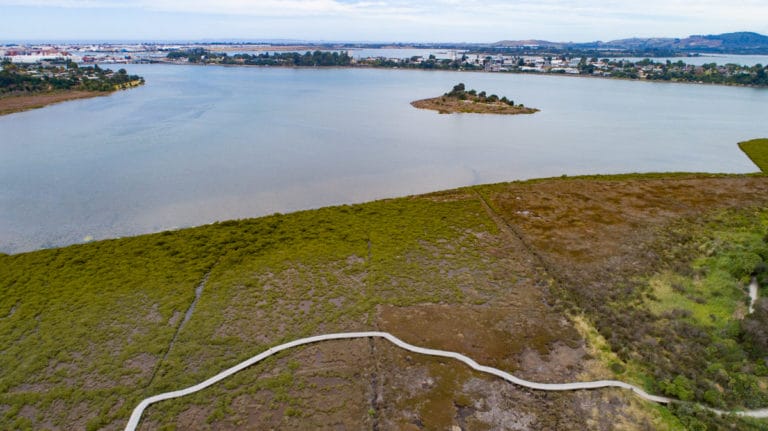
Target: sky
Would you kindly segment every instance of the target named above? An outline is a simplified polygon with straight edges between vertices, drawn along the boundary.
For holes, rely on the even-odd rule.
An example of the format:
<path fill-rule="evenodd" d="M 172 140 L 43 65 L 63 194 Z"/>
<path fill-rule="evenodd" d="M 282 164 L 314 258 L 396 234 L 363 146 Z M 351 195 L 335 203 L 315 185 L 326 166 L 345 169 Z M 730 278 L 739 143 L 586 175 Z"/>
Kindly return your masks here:
<path fill-rule="evenodd" d="M 715 34 L 737 31 L 752 31 L 768 35 L 768 0 L 488 0 L 196 0 L 0 0 L 0 41 L 41 40 L 289 40 L 377 42 L 487 42 L 534 39 L 582 42 L 637 37 L 685 37 L 692 34 Z"/>

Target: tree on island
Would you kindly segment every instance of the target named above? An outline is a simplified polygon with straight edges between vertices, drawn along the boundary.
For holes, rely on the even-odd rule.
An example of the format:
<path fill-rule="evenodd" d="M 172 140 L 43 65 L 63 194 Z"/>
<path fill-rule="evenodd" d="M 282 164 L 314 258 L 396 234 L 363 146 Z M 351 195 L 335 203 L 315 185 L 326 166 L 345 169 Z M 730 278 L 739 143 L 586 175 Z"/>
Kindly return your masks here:
<path fill-rule="evenodd" d="M 500 97 L 495 94 L 488 95 L 485 91 L 478 92 L 474 89 L 468 90 L 464 83 L 460 83 L 452 87 L 452 90 L 437 97 L 426 99 L 418 100 L 411 103 L 415 108 L 435 110 L 441 113 L 469 113 L 492 114 L 504 114 L 508 115 L 521 114 L 531 114 L 537 112 L 539 109 L 529 108 L 522 105 L 515 105 L 514 101 L 504 97 Z"/>
<path fill-rule="evenodd" d="M 510 106 L 515 106 L 513 101 L 505 97 L 500 98 L 495 94 L 487 95 L 485 91 L 476 92 L 474 89 L 467 91 L 464 83 L 456 84 L 451 91 L 447 93 L 445 93 L 443 97 L 447 97 L 462 100 L 470 100 L 476 103 L 482 103 L 491 104 L 500 102 Z"/>

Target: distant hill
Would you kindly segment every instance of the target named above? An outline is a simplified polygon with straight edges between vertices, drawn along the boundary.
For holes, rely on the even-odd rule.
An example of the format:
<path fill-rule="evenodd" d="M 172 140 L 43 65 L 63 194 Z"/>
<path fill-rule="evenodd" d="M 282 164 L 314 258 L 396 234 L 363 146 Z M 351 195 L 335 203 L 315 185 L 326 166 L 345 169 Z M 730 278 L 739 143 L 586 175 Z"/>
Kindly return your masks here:
<path fill-rule="evenodd" d="M 729 33 L 718 35 L 696 36 L 692 36 L 681 41 L 681 46 L 691 47 L 704 46 L 713 48 L 736 49 L 763 49 L 768 48 L 768 37 L 754 32 L 738 32 L 736 33 Z"/>
<path fill-rule="evenodd" d="M 682 39 L 666 38 L 631 38 L 627 39 L 623 39 L 606 42 L 596 42 L 602 46 L 631 49 L 649 48 L 660 49 L 658 48 L 672 49 L 678 46 L 681 40 Z"/>
<path fill-rule="evenodd" d="M 567 46 L 573 44 L 570 42 L 554 42 L 542 40 L 505 40 L 494 43 L 493 46 L 506 47 L 554 47 L 559 48 Z"/>
<path fill-rule="evenodd" d="M 562 49 L 566 48 L 583 49 L 617 49 L 634 50 L 643 49 L 697 52 L 756 54 L 768 54 L 768 36 L 752 32 L 736 32 L 717 35 L 692 35 L 684 39 L 674 38 L 634 38 L 615 40 L 607 42 L 599 41 L 583 43 L 563 42 L 555 42 L 540 40 L 531 40 L 517 41 L 507 40 L 496 42 L 492 46 L 501 47 L 530 47 L 535 46 L 543 48 L 555 48 Z"/>

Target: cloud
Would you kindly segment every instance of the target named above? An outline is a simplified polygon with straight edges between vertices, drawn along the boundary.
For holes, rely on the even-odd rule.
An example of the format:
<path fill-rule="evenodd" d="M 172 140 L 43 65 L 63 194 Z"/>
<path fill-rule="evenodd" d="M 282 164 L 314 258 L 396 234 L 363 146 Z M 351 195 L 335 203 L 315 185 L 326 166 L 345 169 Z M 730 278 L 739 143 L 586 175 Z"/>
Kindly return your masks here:
<path fill-rule="evenodd" d="M 120 8 L 153 11 L 232 15 L 271 16 L 323 16 L 404 15 L 419 17 L 483 16 L 489 19 L 501 18 L 514 20 L 518 14 L 527 15 L 548 16 L 552 19 L 586 16 L 595 18 L 645 16 L 660 16 L 687 19 L 701 18 L 744 19 L 754 21 L 761 17 L 768 16 L 768 3 L 764 0 L 647 0 L 642 2 L 622 0 L 496 0 L 488 1 L 466 0 L 275 0 L 111 0 L 0 0 L 0 6 L 56 7 L 67 8 Z"/>
<path fill-rule="evenodd" d="M 557 40 L 589 40 L 636 36 L 670 36 L 683 37 L 693 33 L 715 33 L 728 31 L 749 30 L 764 32 L 768 29 L 764 19 L 768 14 L 768 1 L 762 0 L 605 0 L 425 0 L 421 1 L 409 0 L 0 0 L 0 8 L 10 6 L 36 13 L 65 9 L 74 12 L 119 10 L 112 19 L 119 20 L 121 15 L 183 14 L 198 23 L 204 20 L 221 22 L 230 20 L 230 28 L 265 35 L 279 32 L 281 37 L 297 36 L 319 38 L 414 40 L 493 40 L 497 38 L 543 38 Z M 219 28 L 228 28 L 222 22 Z"/>
<path fill-rule="evenodd" d="M 149 11 L 235 15 L 270 16 L 306 16 L 329 15 L 352 15 L 364 13 L 386 13 L 390 14 L 417 13 L 422 9 L 416 3 L 410 4 L 410 2 L 330 0 L 233 0 L 140 0 L 134 1 L 114 0 L 0 0 L 0 6 L 18 6 L 44 8 L 79 8 L 83 9 L 110 8 L 135 9 Z"/>

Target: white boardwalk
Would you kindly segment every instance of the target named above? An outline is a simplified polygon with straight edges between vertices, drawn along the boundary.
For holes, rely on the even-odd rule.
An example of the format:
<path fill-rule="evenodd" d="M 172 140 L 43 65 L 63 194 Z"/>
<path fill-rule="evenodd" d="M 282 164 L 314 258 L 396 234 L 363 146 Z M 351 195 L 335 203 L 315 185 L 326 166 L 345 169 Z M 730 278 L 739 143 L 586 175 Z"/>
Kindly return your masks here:
<path fill-rule="evenodd" d="M 751 282 L 749 286 L 749 295 L 750 299 L 749 310 L 749 314 L 753 314 L 755 304 L 758 299 L 759 295 L 759 285 L 756 277 L 752 277 Z"/>
<path fill-rule="evenodd" d="M 144 411 L 149 405 L 161 401 L 180 397 L 200 391 L 279 352 L 298 346 L 331 340 L 367 338 L 384 338 L 397 346 L 409 351 L 421 354 L 455 359 L 464 363 L 475 370 L 497 376 L 511 383 L 531 389 L 547 391 L 566 391 L 615 387 L 627 389 L 646 400 L 664 404 L 677 401 L 673 399 L 649 394 L 640 388 L 625 382 L 614 380 L 601 380 L 597 381 L 564 383 L 559 384 L 551 383 L 537 383 L 518 378 L 504 371 L 491 367 L 480 365 L 470 358 L 459 353 L 420 347 L 408 344 L 388 332 L 364 332 L 335 333 L 304 338 L 273 347 L 206 380 L 188 388 L 156 395 L 142 400 L 132 413 L 125 430 L 134 431 L 137 427 Z M 732 414 L 757 418 L 768 418 L 768 409 L 745 411 L 727 412 L 702 406 L 719 414 Z"/>

